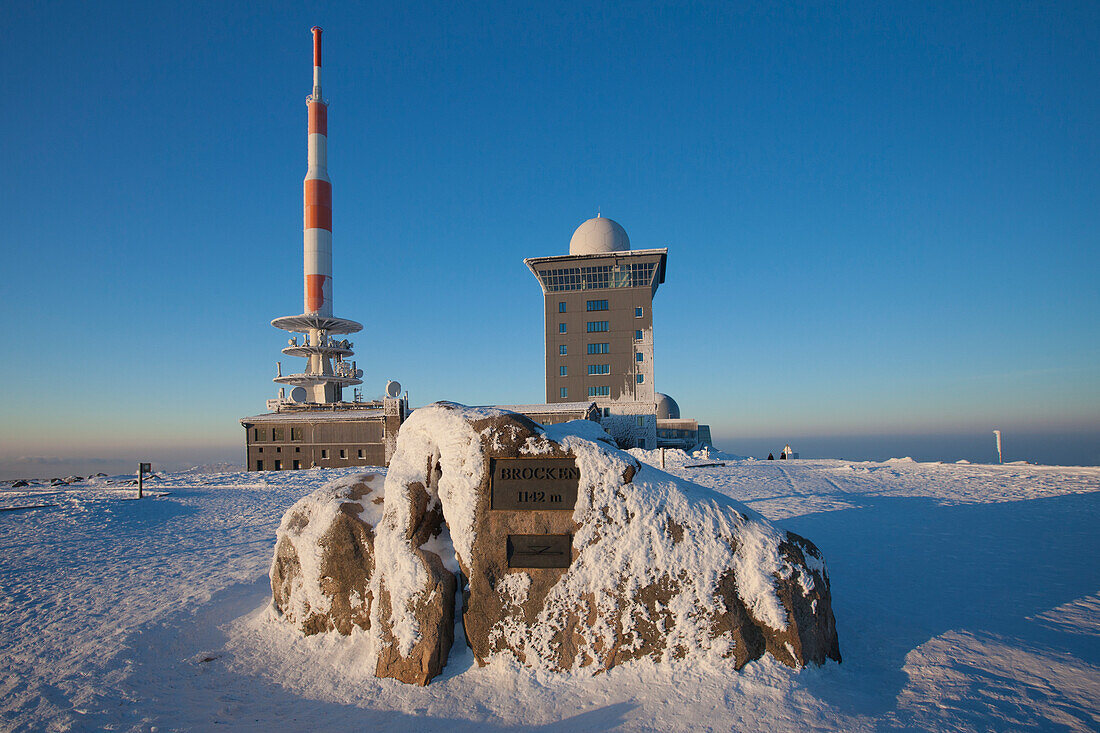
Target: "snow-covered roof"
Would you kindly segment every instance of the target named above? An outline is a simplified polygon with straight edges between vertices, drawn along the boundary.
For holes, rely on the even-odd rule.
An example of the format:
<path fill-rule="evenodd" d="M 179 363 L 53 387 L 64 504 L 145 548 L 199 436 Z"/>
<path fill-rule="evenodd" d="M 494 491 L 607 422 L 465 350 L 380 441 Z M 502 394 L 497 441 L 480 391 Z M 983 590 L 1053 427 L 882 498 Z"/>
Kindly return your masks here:
<path fill-rule="evenodd" d="M 591 407 L 595 407 L 595 402 L 569 402 L 565 403 L 528 404 L 524 405 L 495 405 L 481 406 L 497 409 L 507 410 L 524 414 L 557 414 L 575 412 L 585 412 Z"/>
<path fill-rule="evenodd" d="M 354 421 L 380 418 L 384 416 L 384 409 L 323 410 L 299 410 L 275 413 L 269 413 L 241 418 L 240 423 L 268 423 L 332 421 Z"/>
<path fill-rule="evenodd" d="M 571 260 L 594 259 L 613 257 L 620 258 L 647 255 L 658 255 L 667 256 L 668 248 L 652 248 L 648 249 L 631 250 L 602 253 L 593 253 L 558 255 L 525 258 L 524 262 L 530 267 L 534 264 L 559 260 Z"/>

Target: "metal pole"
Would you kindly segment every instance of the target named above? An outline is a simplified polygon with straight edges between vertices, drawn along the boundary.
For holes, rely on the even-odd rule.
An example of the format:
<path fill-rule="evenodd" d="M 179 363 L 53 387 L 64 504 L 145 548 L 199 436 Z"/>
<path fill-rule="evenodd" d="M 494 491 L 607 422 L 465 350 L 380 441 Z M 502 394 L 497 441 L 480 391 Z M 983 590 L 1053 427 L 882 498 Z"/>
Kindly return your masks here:
<path fill-rule="evenodd" d="M 660 452 L 661 462 L 661 468 L 664 469 L 665 467 L 665 449 L 666 448 L 662 447 Z"/>
<path fill-rule="evenodd" d="M 143 499 L 143 464 L 139 463 L 138 482 L 139 495 L 139 499 Z"/>

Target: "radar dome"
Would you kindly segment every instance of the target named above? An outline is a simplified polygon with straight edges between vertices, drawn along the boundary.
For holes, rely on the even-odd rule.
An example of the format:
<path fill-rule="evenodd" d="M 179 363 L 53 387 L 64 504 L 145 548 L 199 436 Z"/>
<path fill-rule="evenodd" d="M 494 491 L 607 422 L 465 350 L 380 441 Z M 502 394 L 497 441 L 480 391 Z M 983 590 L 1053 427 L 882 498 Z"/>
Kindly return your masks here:
<path fill-rule="evenodd" d="M 569 255 L 590 254 L 601 254 L 620 251 L 630 251 L 629 239 L 623 227 L 613 220 L 601 217 L 597 217 L 584 222 L 576 229 L 570 241 Z"/>
<path fill-rule="evenodd" d="M 680 411 L 677 403 L 668 394 L 656 393 L 656 415 L 657 419 L 680 419 Z"/>

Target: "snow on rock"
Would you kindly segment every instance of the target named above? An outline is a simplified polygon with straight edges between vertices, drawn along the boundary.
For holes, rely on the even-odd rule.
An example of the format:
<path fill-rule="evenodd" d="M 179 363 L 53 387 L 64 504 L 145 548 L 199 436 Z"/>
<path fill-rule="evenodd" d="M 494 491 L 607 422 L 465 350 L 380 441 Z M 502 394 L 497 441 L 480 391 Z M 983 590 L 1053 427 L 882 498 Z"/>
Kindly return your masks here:
<path fill-rule="evenodd" d="M 423 685 L 442 669 L 451 642 L 448 603 L 453 602 L 454 578 L 430 544 L 445 519 L 457 561 L 470 586 L 464 592 L 464 628 L 475 657 L 482 665 L 501 653 L 540 669 L 598 672 L 635 659 L 668 660 L 691 656 L 733 658 L 739 667 L 767 652 L 792 667 L 840 658 L 824 561 L 812 542 L 778 529 L 751 510 L 715 492 L 646 465 L 609 445 L 598 426 L 581 422 L 546 429 L 515 413 L 439 403 L 417 410 L 403 426 L 386 481 L 385 511 L 375 543 L 379 571 L 370 583 L 374 598 L 370 628 L 379 652 L 377 674 Z M 489 459 L 516 456 L 573 457 L 581 474 L 574 512 L 490 510 Z M 572 561 L 568 568 L 509 569 L 506 548 L 510 535 L 572 535 Z"/>
<path fill-rule="evenodd" d="M 382 473 L 365 473 L 343 477 L 330 483 L 297 501 L 284 515 L 277 533 L 276 547 L 270 571 L 274 607 L 283 617 L 307 635 L 334 630 L 348 636 L 354 627 L 368 629 L 373 595 L 369 583 L 374 565 L 374 528 L 381 519 L 384 496 Z"/>

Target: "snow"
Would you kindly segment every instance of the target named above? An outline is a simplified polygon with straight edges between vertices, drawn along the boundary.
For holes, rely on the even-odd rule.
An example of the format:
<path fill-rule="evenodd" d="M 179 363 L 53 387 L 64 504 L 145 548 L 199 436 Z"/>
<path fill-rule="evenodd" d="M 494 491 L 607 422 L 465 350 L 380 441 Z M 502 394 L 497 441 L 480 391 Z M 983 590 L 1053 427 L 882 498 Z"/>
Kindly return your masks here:
<path fill-rule="evenodd" d="M 161 497 L 135 501 L 136 491 L 118 479 L 99 478 L 57 487 L 0 488 L 0 505 L 56 504 L 0 515 L 0 730 L 183 730 L 227 724 L 246 730 L 384 729 L 397 731 L 602 730 L 1094 730 L 1100 727 L 1100 515 L 1100 468 L 811 460 L 727 462 L 726 467 L 678 468 L 665 455 L 667 472 L 706 485 L 815 542 L 827 559 L 843 662 L 796 672 L 765 656 L 738 672 L 718 658 L 632 663 L 591 678 L 526 669 L 499 657 L 484 669 L 476 666 L 459 633 L 446 671 L 425 689 L 377 678 L 363 661 L 367 634 L 302 636 L 272 614 L 267 573 L 280 519 L 288 507 L 330 481 L 363 469 L 259 473 L 166 474 L 145 484 Z M 518 600 L 526 590 L 521 579 L 506 588 Z"/>

